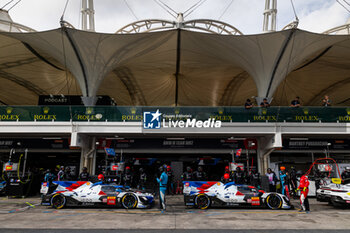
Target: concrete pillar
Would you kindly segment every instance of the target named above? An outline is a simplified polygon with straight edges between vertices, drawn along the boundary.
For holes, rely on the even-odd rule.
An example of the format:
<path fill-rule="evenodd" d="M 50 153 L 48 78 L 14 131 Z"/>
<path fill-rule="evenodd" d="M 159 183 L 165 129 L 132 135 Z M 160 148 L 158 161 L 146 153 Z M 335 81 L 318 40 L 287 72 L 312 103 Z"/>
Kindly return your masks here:
<path fill-rule="evenodd" d="M 80 168 L 80 172 L 83 167 L 87 167 L 90 174 L 94 174 L 95 173 L 96 155 L 96 137 L 92 137 L 84 135 L 82 135 L 80 136 L 81 142 L 81 153 Z"/>
<path fill-rule="evenodd" d="M 282 137 L 280 132 L 278 132 L 273 135 L 263 136 L 265 137 L 258 138 L 258 147 L 257 151 L 258 163 L 258 167 L 259 171 L 261 174 L 265 174 L 267 169 L 268 167 L 269 169 L 270 159 L 270 155 L 275 149 L 276 148 L 281 148 L 282 146 Z"/>

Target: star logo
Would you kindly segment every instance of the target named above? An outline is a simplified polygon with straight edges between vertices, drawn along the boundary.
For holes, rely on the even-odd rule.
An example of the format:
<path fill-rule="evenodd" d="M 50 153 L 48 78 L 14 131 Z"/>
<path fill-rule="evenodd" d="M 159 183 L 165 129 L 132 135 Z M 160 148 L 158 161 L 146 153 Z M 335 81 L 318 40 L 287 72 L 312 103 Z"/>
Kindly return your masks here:
<path fill-rule="evenodd" d="M 144 112 L 143 115 L 143 125 L 144 129 L 160 129 L 161 125 L 161 121 L 160 116 L 163 114 L 159 112 L 159 108 L 156 112 Z"/>
<path fill-rule="evenodd" d="M 161 113 L 159 113 L 159 108 L 155 113 L 151 113 L 151 114 L 153 117 L 151 121 L 152 122 L 157 119 L 159 119 L 157 118 L 161 116 Z"/>

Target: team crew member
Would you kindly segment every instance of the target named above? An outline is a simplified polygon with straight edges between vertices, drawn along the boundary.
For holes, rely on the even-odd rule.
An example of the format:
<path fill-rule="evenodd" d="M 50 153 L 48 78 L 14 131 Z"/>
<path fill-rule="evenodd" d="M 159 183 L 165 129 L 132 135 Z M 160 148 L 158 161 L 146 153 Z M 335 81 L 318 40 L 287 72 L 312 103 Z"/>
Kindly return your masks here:
<path fill-rule="evenodd" d="M 191 167 L 188 166 L 186 169 L 186 173 L 185 171 L 182 176 L 182 180 L 187 181 L 192 181 L 193 179 L 193 173 Z"/>
<path fill-rule="evenodd" d="M 79 180 L 82 181 L 88 181 L 90 177 L 89 173 L 87 171 L 87 167 L 83 167 L 82 171 L 79 175 Z"/>
<path fill-rule="evenodd" d="M 129 166 L 128 165 L 125 169 L 125 173 L 123 177 L 123 181 L 125 186 L 127 186 L 131 187 L 132 185 L 133 180 L 133 176 L 131 172 L 131 170 Z"/>
<path fill-rule="evenodd" d="M 253 169 L 250 176 L 250 181 L 251 185 L 260 189 L 260 173 L 255 169 Z"/>
<path fill-rule="evenodd" d="M 268 177 L 269 183 L 269 191 L 272 192 L 276 192 L 276 187 L 277 177 L 275 173 L 276 172 L 273 172 L 271 168 L 268 168 L 267 171 L 266 176 Z"/>
<path fill-rule="evenodd" d="M 222 181 L 223 179 L 225 174 L 228 173 L 230 177 L 231 181 L 230 181 L 231 183 L 234 179 L 234 172 L 233 171 L 231 172 L 229 168 L 229 166 L 225 166 L 225 170 L 223 175 L 221 179 Z"/>
<path fill-rule="evenodd" d="M 99 174 L 98 177 L 99 182 L 102 184 L 106 183 L 105 182 L 105 178 L 103 174 Z"/>
<path fill-rule="evenodd" d="M 166 204 L 165 195 L 167 187 L 168 179 L 168 177 L 166 171 L 166 166 L 164 165 L 159 168 L 159 169 L 161 173 L 160 178 L 157 178 L 157 182 L 159 183 L 159 193 L 160 209 L 162 210 L 166 210 Z"/>
<path fill-rule="evenodd" d="M 307 197 L 309 190 L 309 181 L 307 176 L 303 175 L 300 179 L 300 184 L 298 188 L 298 191 L 299 189 L 301 193 L 300 196 L 300 200 L 301 208 L 300 212 L 302 211 L 306 211 L 304 212 L 309 213 L 310 210 L 309 205 L 308 197 Z"/>
<path fill-rule="evenodd" d="M 168 176 L 167 191 L 168 196 L 169 194 L 174 195 L 174 186 L 173 173 L 171 167 L 172 166 L 167 166 L 166 172 Z"/>
<path fill-rule="evenodd" d="M 341 177 L 343 180 L 350 179 L 350 167 L 346 167 L 344 171 L 342 172 Z"/>
<path fill-rule="evenodd" d="M 291 169 L 289 176 L 290 184 L 293 197 L 296 197 L 297 196 L 295 191 L 297 188 L 297 176 L 295 167 L 292 166 Z"/>
<path fill-rule="evenodd" d="M 54 174 L 52 173 L 50 169 L 49 168 L 46 172 L 45 176 L 44 177 L 44 181 L 47 182 L 48 191 L 47 194 L 48 194 L 52 193 L 55 188 L 55 187 L 52 183 L 55 179 L 56 178 Z"/>
<path fill-rule="evenodd" d="M 63 181 L 65 179 L 65 175 L 64 166 L 62 166 L 61 165 L 60 170 L 57 175 L 57 180 L 59 181 Z"/>
<path fill-rule="evenodd" d="M 281 166 L 280 169 L 280 174 L 281 186 L 282 192 L 280 192 L 284 195 L 287 195 L 288 198 L 290 198 L 289 194 L 289 190 L 288 188 L 289 184 L 288 179 L 288 175 L 284 166 Z"/>
<path fill-rule="evenodd" d="M 65 181 L 69 181 L 73 180 L 72 172 L 70 167 L 68 165 L 65 170 L 65 179 L 64 177 Z"/>
<path fill-rule="evenodd" d="M 221 178 L 221 182 L 225 184 L 231 182 L 232 182 L 232 178 L 231 178 L 229 173 L 225 173 L 223 177 Z"/>
<path fill-rule="evenodd" d="M 140 175 L 139 173 L 139 180 L 138 189 L 145 190 L 146 186 L 147 179 L 147 175 L 142 167 L 141 169 L 140 167 L 139 171 Z"/>
<path fill-rule="evenodd" d="M 245 180 L 244 173 L 239 166 L 238 168 L 237 166 L 236 171 L 234 174 L 234 182 L 237 184 L 243 184 L 246 182 L 244 182 Z"/>
<path fill-rule="evenodd" d="M 314 174 L 315 185 L 316 191 L 320 188 L 321 181 L 322 177 L 321 173 L 317 168 Z"/>
<path fill-rule="evenodd" d="M 207 176 L 205 172 L 204 172 L 202 167 L 200 165 L 197 170 L 194 174 L 194 180 L 199 181 L 203 181 L 207 180 Z"/>

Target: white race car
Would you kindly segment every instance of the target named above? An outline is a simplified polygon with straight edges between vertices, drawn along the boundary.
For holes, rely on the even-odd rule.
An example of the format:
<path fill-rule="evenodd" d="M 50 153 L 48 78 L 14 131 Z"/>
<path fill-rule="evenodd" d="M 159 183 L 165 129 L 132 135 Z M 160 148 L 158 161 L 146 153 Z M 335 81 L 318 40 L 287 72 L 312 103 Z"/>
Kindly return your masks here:
<path fill-rule="evenodd" d="M 109 207 L 123 207 L 127 209 L 136 208 L 150 208 L 154 203 L 154 196 L 151 194 L 137 190 L 133 190 L 125 187 L 109 184 L 105 184 L 101 182 L 94 183 L 87 181 L 54 181 L 51 186 L 55 186 L 57 188 L 51 193 L 47 195 L 49 188 L 46 182 L 42 184 L 41 192 L 43 195 L 41 205 L 53 206 L 51 207 L 58 209 L 68 206 L 86 206 Z"/>
<path fill-rule="evenodd" d="M 318 201 L 322 202 L 323 201 L 332 203 L 334 206 L 341 207 L 350 206 L 350 180 L 344 180 L 346 181 L 341 184 L 332 183 L 324 186 L 323 186 L 317 190 L 317 194 L 316 196 Z"/>
<path fill-rule="evenodd" d="M 287 196 L 277 193 L 265 193 L 264 191 L 260 190 L 253 186 L 245 185 L 237 185 L 233 182 L 223 184 L 222 182 L 200 181 L 183 181 L 184 187 L 183 191 L 185 203 L 186 206 L 193 206 L 202 209 L 206 209 L 211 206 L 243 206 L 260 207 L 274 209 L 291 209 L 292 207 Z"/>

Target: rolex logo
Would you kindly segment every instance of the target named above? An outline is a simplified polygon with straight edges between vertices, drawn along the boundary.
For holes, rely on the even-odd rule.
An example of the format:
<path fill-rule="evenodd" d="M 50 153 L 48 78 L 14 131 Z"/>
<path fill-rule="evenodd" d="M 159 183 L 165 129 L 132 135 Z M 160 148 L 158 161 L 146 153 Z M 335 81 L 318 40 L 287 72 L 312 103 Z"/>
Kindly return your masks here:
<path fill-rule="evenodd" d="M 180 113 L 180 111 L 177 107 L 175 110 L 175 114 L 179 115 L 178 114 Z"/>
<path fill-rule="evenodd" d="M 49 114 L 48 113 L 50 109 L 49 107 L 44 107 L 43 109 L 43 113 L 45 114 Z"/>
<path fill-rule="evenodd" d="M 349 116 L 350 114 L 350 108 L 347 108 L 346 111 Z"/>
<path fill-rule="evenodd" d="M 267 114 L 267 109 L 265 108 L 262 109 L 262 114 L 265 115 Z"/>
<path fill-rule="evenodd" d="M 131 108 L 131 112 L 132 114 L 136 114 L 136 108 Z"/>
<path fill-rule="evenodd" d="M 93 108 L 88 108 L 90 107 L 86 108 L 86 114 L 88 114 L 88 115 L 93 113 Z"/>
<path fill-rule="evenodd" d="M 309 109 L 305 108 L 304 107 L 303 111 L 305 115 L 308 115 L 309 113 Z"/>
<path fill-rule="evenodd" d="M 221 116 L 222 115 L 224 111 L 221 107 L 220 109 L 219 107 L 218 112 Z"/>
<path fill-rule="evenodd" d="M 6 107 L 6 112 L 7 114 L 11 114 L 13 110 L 13 108 L 12 107 L 8 107 L 7 109 Z"/>

